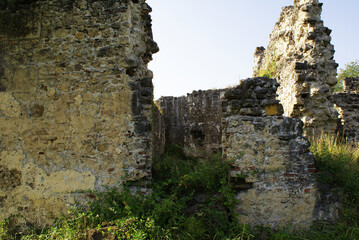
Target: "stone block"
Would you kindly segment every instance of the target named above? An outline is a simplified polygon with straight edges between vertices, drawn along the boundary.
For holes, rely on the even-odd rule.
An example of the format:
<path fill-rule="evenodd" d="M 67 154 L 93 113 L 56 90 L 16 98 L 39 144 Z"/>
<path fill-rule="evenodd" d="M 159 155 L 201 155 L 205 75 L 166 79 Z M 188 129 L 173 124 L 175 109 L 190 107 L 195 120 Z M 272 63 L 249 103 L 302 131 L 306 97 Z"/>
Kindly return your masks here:
<path fill-rule="evenodd" d="M 266 115 L 271 116 L 276 115 L 280 116 L 284 113 L 283 108 L 281 104 L 273 104 L 265 106 L 265 109 Z"/>

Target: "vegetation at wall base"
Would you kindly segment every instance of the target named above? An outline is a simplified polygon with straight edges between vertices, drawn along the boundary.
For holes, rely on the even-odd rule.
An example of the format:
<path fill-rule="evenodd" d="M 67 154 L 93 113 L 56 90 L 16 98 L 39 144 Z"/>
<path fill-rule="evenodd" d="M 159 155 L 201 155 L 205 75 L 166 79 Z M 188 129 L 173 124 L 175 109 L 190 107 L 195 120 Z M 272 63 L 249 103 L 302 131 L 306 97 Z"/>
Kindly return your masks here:
<path fill-rule="evenodd" d="M 359 148 L 357 143 L 347 143 L 340 137 L 324 135 L 312 142 L 311 150 L 314 154 L 316 167 L 319 170 L 318 175 L 318 182 L 324 183 L 335 189 L 340 189 L 339 193 L 342 197 L 343 205 L 341 212 L 340 221 L 335 225 L 324 225 L 329 235 L 328 230 L 331 228 L 333 237 L 330 239 L 359 239 Z"/>
<path fill-rule="evenodd" d="M 131 193 L 129 185 L 119 189 L 109 189 L 103 193 L 92 193 L 97 197 L 86 205 L 80 205 L 67 216 L 57 220 L 53 225 L 43 229 L 29 228 L 25 232 L 21 232 L 21 228 L 13 224 L 18 216 L 13 216 L 5 220 L 0 226 L 0 239 L 5 240 L 20 239 L 24 240 L 67 239 L 185 239 L 230 239 L 234 240 L 251 239 L 318 239 L 347 239 L 354 240 L 359 238 L 359 151 L 357 147 L 350 144 L 344 144 L 336 138 L 324 136 L 320 139 L 312 141 L 311 151 L 315 154 L 316 167 L 319 171 L 317 180 L 334 188 L 342 189 L 340 193 L 343 198 L 343 209 L 341 213 L 341 220 L 335 224 L 316 222 L 309 230 L 295 231 L 291 228 L 275 229 L 263 226 L 251 227 L 237 223 L 234 207 L 237 202 L 234 197 L 234 192 L 228 182 L 228 164 L 223 162 L 219 157 L 213 157 L 206 160 L 185 155 L 182 149 L 176 146 L 169 146 L 162 158 L 154 161 L 153 170 L 154 179 L 151 193 L 147 195 Z"/>

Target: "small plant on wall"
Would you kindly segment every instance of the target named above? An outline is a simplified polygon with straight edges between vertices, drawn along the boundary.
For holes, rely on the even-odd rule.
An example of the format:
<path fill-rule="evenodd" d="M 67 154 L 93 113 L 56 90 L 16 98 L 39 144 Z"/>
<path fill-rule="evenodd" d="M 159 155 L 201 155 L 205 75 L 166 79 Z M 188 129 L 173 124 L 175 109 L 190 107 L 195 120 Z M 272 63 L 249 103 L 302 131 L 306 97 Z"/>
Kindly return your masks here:
<path fill-rule="evenodd" d="M 273 49 L 273 52 L 271 56 L 267 58 L 266 64 L 265 68 L 261 68 L 258 72 L 256 76 L 258 77 L 275 78 L 277 73 L 277 64 L 275 51 Z"/>

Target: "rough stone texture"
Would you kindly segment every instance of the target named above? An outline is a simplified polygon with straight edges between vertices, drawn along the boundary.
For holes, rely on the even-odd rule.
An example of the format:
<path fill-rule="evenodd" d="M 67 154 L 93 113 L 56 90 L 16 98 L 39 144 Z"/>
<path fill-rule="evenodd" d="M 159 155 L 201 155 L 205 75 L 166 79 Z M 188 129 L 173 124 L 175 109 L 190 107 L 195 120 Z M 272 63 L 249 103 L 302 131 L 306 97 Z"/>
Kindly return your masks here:
<path fill-rule="evenodd" d="M 347 92 L 355 92 L 359 91 L 359 77 L 351 77 L 343 79 L 344 91 Z"/>
<path fill-rule="evenodd" d="M 340 134 L 343 134 L 347 141 L 352 142 L 359 142 L 359 92 L 358 94 L 359 86 L 359 78 L 347 78 L 343 80 L 344 86 L 344 92 L 340 93 L 341 92 L 335 93 L 333 95 L 335 102 L 337 108 L 340 115 L 339 117 L 341 122 L 340 122 L 338 130 Z"/>
<path fill-rule="evenodd" d="M 262 78 L 255 78 L 251 79 L 242 80 L 238 86 L 234 88 L 229 89 L 224 95 L 224 100 L 222 104 L 224 116 L 239 114 L 237 115 L 258 116 L 279 115 L 283 115 L 283 109 L 279 102 L 276 98 L 276 90 L 279 85 L 276 81 L 272 79 Z"/>
<path fill-rule="evenodd" d="M 16 12 L 10 8 L 0 11 L 0 61 L 0 200 L 0 220 L 12 214 L 20 213 L 30 222 L 41 225 L 48 223 L 51 215 L 58 216 L 78 198 L 87 197 L 70 193 L 79 190 L 102 190 L 104 185 L 114 186 L 128 180 L 151 179 L 151 134 L 152 74 L 147 68 L 147 64 L 151 59 L 151 54 L 159 50 L 152 39 L 150 9 L 144 0 L 135 1 L 123 0 L 110 1 L 92 0 L 50 0 L 15 6 Z"/>
<path fill-rule="evenodd" d="M 321 134 L 322 132 L 331 133 L 335 132 L 337 120 L 337 113 L 333 107 L 333 100 L 331 94 L 336 83 L 336 71 L 338 66 L 333 59 L 334 51 L 330 36 L 331 30 L 323 26 L 323 22 L 321 18 L 322 3 L 317 0 L 294 0 L 294 6 L 284 7 L 278 22 L 277 22 L 271 35 L 269 44 L 263 57 L 263 51 L 256 50 L 255 61 L 254 74 L 257 74 L 259 69 L 266 68 L 269 63 L 276 62 L 276 78 L 280 85 L 278 89 L 279 100 L 283 106 L 285 116 L 301 119 L 304 123 L 304 135 L 309 136 L 316 134 Z"/>
<path fill-rule="evenodd" d="M 164 120 L 165 130 L 165 144 L 176 144 L 183 147 L 187 153 L 197 156 L 204 156 L 222 152 L 221 151 L 221 123 L 222 113 L 220 96 L 226 90 L 211 90 L 203 91 L 194 91 L 186 96 L 178 97 L 163 97 L 158 100 L 157 104 L 158 104 Z"/>
<path fill-rule="evenodd" d="M 230 177 L 238 192 L 237 197 L 240 201 L 237 207 L 240 222 L 253 225 L 260 224 L 275 226 L 284 226 L 290 224 L 297 226 L 309 226 L 314 219 L 327 219 L 334 216 L 336 212 L 327 213 L 319 212 L 318 194 L 315 180 L 313 174 L 315 170 L 313 156 L 308 149 L 310 145 L 309 141 L 302 136 L 303 123 L 299 120 L 282 116 L 282 107 L 276 99 L 276 89 L 278 84 L 274 79 L 260 78 L 243 80 L 239 86 L 225 93 L 223 101 L 222 139 L 223 157 L 231 166 Z"/>

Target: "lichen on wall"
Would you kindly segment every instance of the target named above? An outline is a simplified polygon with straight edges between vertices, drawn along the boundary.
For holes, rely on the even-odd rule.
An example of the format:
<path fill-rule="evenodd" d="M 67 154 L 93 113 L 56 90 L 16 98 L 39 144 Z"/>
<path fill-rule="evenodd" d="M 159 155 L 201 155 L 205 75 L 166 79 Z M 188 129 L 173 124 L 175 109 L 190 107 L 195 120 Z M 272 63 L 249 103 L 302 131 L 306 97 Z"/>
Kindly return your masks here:
<path fill-rule="evenodd" d="M 117 186 L 126 181 L 134 181 L 141 180 L 145 185 L 151 178 L 151 134 L 152 72 L 146 68 L 152 54 L 159 50 L 152 38 L 150 8 L 143 0 L 138 1 L 120 0 L 116 1 L 84 0 L 63 1 L 59 0 L 51 0 L 18 4 L 16 13 L 9 9 L 0 11 L 0 15 L 8 21 L 13 21 L 19 14 L 30 17 L 23 18 L 21 24 L 26 24 L 26 30 L 20 34 L 11 28 L 0 30 L 0 162 L 0 182 L 7 182 L 0 190 L 0 218 L 4 219 L 12 214 L 21 213 L 28 222 L 41 225 L 51 222 L 50 216 L 58 216 L 62 213 L 78 199 L 86 200 L 86 195 L 71 193 L 80 190 L 103 190 L 105 186 Z"/>
<path fill-rule="evenodd" d="M 328 133 L 335 133 L 337 118 L 337 113 L 333 107 L 333 99 L 331 94 L 337 81 L 336 78 L 336 71 L 338 66 L 333 59 L 334 51 L 330 36 L 331 30 L 324 26 L 321 17 L 322 4 L 315 0 L 294 0 L 294 6 L 284 7 L 278 22 L 277 22 L 271 35 L 269 44 L 265 52 L 256 50 L 255 59 L 254 75 L 257 75 L 260 70 L 268 66 L 268 63 L 273 62 L 276 69 L 275 77 L 280 85 L 278 89 L 278 98 L 283 106 L 285 112 L 284 115 L 289 117 L 300 118 L 304 123 L 304 133 L 306 136 L 319 135 L 323 132 Z"/>

